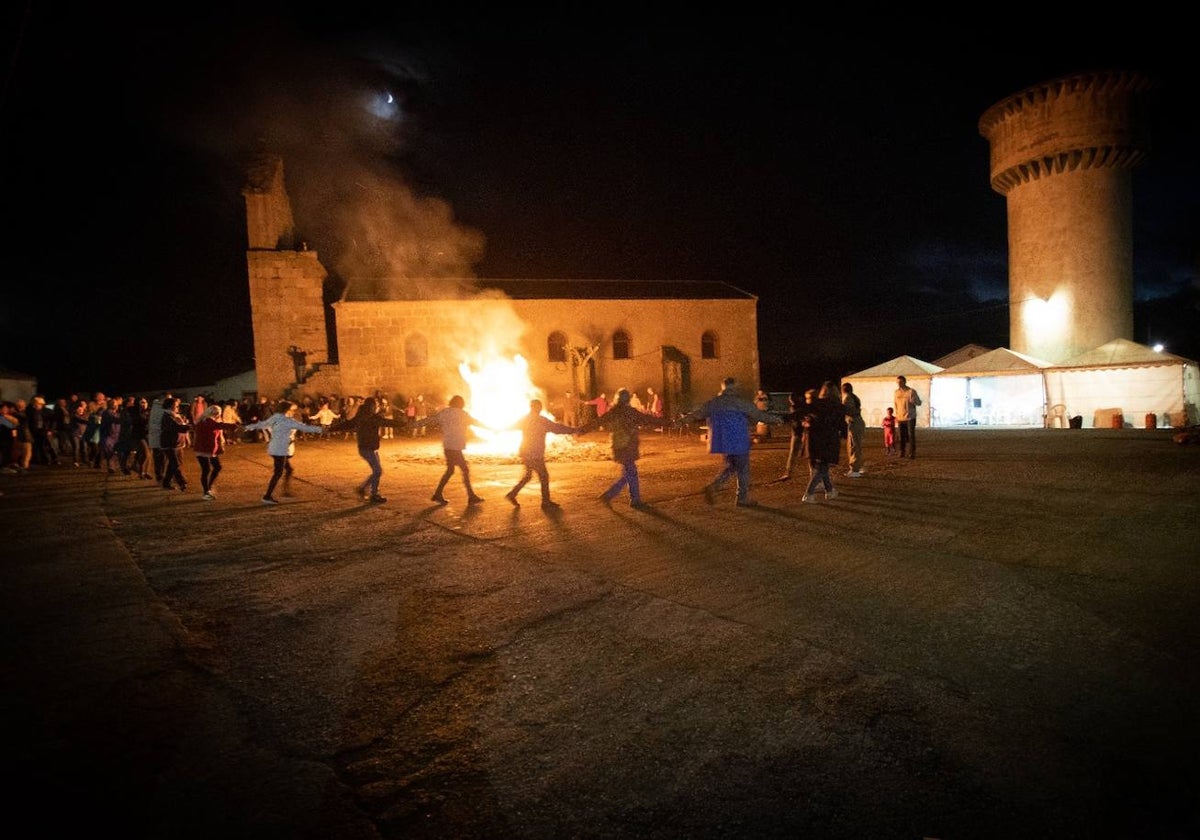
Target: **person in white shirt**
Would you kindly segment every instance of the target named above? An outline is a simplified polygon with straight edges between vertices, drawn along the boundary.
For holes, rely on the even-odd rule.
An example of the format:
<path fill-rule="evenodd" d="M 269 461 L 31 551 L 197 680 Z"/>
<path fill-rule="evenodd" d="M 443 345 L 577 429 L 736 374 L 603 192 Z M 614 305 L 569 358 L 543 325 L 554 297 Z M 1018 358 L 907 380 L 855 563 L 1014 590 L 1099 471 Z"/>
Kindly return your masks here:
<path fill-rule="evenodd" d="M 290 462 L 295 452 L 295 436 L 297 432 L 322 435 L 326 430 L 321 426 L 304 424 L 292 417 L 296 405 L 288 400 L 281 400 L 276 404 L 274 413 L 264 420 L 245 426 L 244 431 L 262 430 L 269 433 L 267 452 L 274 460 L 274 469 L 265 494 L 261 499 L 264 504 L 274 505 L 279 503 L 273 493 L 282 476 L 283 482 L 283 496 L 290 496 L 290 482 L 293 475 L 293 468 Z"/>

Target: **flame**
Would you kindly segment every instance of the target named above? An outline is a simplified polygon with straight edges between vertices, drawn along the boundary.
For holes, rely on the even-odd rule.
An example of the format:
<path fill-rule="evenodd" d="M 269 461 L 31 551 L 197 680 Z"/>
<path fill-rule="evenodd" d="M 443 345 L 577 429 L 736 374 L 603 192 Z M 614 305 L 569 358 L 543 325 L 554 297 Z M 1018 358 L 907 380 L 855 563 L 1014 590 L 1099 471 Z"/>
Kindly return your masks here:
<path fill-rule="evenodd" d="M 477 368 L 467 361 L 459 364 L 459 371 L 469 389 L 468 412 L 490 428 L 472 427 L 479 439 L 468 444 L 468 451 L 477 454 L 515 454 L 520 445 L 520 431 L 506 429 L 528 413 L 531 399 L 542 399 L 541 391 L 533 385 L 528 373 L 529 365 L 525 358 L 518 354 L 509 359 L 495 358 L 484 360 Z M 544 409 L 543 414 L 550 416 Z"/>

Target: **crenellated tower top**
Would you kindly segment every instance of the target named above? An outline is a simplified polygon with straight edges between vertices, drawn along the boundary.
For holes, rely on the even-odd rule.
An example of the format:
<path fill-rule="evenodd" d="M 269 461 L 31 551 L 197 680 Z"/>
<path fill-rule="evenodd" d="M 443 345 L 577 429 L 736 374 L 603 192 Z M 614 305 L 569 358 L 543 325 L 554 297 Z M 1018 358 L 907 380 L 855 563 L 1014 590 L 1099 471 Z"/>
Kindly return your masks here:
<path fill-rule="evenodd" d="M 1005 196 L 1013 187 L 1050 175 L 1088 168 L 1116 168 L 1131 169 L 1141 164 L 1149 152 L 1149 140 L 1137 106 L 1138 95 L 1156 87 L 1152 78 L 1138 71 L 1104 71 L 1075 74 L 1040 83 L 1010 96 L 990 107 L 979 120 L 978 131 L 990 144 L 990 184 L 995 191 Z"/>

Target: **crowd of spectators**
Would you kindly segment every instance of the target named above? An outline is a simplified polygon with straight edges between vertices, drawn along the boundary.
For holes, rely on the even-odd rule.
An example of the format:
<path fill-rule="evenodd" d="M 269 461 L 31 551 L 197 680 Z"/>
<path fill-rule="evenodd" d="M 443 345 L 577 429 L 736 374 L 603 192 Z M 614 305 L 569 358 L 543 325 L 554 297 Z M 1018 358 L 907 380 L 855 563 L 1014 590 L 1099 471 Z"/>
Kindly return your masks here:
<path fill-rule="evenodd" d="M 15 474 L 39 467 L 66 466 L 99 469 L 147 478 L 159 478 L 152 465 L 152 442 L 156 435 L 154 405 L 173 398 L 179 399 L 178 413 L 195 424 L 209 406 L 221 406 L 221 422 L 246 426 L 268 418 L 274 410 L 274 403 L 266 398 L 217 400 L 205 394 L 182 400 L 169 393 L 149 397 L 144 395 L 110 396 L 98 391 L 91 395 L 71 394 L 49 402 L 41 393 L 27 400 L 0 401 L 0 473 Z M 338 420 L 352 420 L 365 396 L 317 395 L 297 399 L 296 418 L 305 424 L 328 427 Z M 226 436 L 229 444 L 265 441 L 265 431 Z M 387 397 L 377 392 L 374 396 L 388 418 L 404 416 Z M 390 426 L 381 432 L 389 439 L 394 433 Z M 352 432 L 334 432 L 334 436 L 353 437 Z"/>

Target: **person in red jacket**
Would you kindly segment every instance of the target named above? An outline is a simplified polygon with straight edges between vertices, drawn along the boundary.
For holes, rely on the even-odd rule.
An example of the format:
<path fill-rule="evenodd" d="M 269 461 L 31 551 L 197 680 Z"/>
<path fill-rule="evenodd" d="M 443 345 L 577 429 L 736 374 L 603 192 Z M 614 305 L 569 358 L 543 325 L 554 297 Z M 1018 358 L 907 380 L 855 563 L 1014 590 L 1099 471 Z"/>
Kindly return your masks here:
<path fill-rule="evenodd" d="M 196 458 L 200 468 L 203 499 L 209 501 L 215 500 L 214 484 L 222 468 L 220 457 L 225 449 L 224 432 L 237 432 L 240 428 L 239 424 L 222 422 L 222 406 L 214 403 L 206 408 L 194 428 L 195 450 Z"/>

